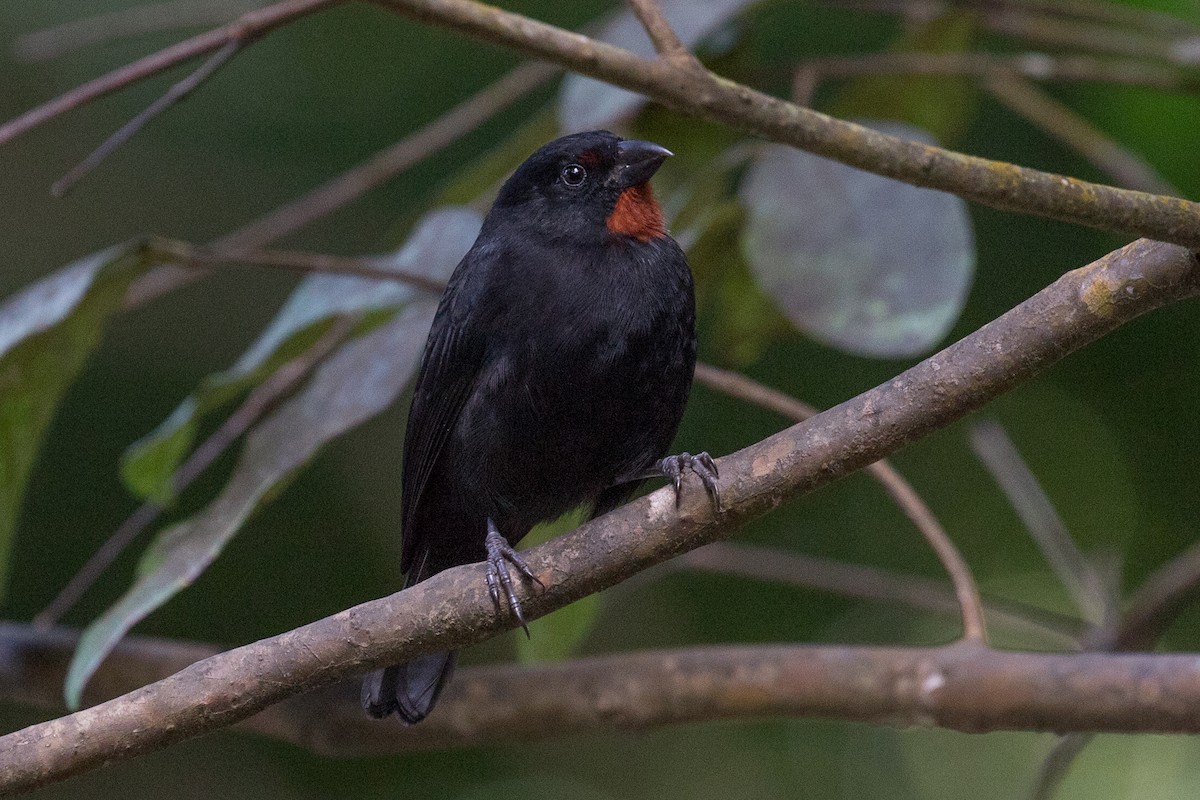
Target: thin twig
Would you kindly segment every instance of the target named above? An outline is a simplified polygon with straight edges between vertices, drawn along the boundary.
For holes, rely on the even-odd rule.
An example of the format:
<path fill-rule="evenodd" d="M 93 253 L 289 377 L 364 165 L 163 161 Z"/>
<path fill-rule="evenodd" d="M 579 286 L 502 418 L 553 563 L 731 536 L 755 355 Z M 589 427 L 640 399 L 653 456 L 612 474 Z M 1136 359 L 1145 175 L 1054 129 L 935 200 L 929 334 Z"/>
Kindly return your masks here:
<path fill-rule="evenodd" d="M 1154 22 L 1136 12 L 1140 10 L 1128 7 L 1131 17 L 1118 22 L 1114 15 L 1094 12 L 1098 9 L 1113 8 L 1114 4 L 1024 0 L 967 0 L 964 4 L 976 8 L 975 21 L 984 30 L 1036 44 L 1101 54 L 1155 59 L 1185 67 L 1194 66 L 1197 61 L 1197 28 L 1175 17 L 1170 29 L 1162 23 L 1169 18 L 1162 14 Z M 934 19 L 945 12 L 947 5 L 941 0 L 817 0 L 823 5 L 856 10 L 892 14 L 924 21 Z M 1073 13 L 1062 14 L 1059 10 L 1068 10 Z"/>
<path fill-rule="evenodd" d="M 969 4 L 976 6 L 1005 8 L 1017 6 L 1063 16 L 1094 21 L 1128 29 L 1138 29 L 1170 36 L 1193 35 L 1200 34 L 1200 28 L 1184 19 L 1164 12 L 1103 0 L 969 0 Z"/>
<path fill-rule="evenodd" d="M 1030 794 L 1030 800 L 1049 800 L 1061 785 L 1078 757 L 1095 736 L 1092 732 L 1075 732 L 1059 736 L 1042 763 Z"/>
<path fill-rule="evenodd" d="M 82 179 L 117 149 L 127 142 L 156 117 L 184 99 L 209 79 L 232 59 L 248 42 L 242 39 L 232 39 L 213 54 L 198 68 L 184 79 L 172 85 L 169 90 L 122 126 L 83 160 L 52 185 L 51 192 L 55 197 L 63 197 Z"/>
<path fill-rule="evenodd" d="M 977 52 L 959 53 L 884 52 L 849 56 L 834 56 L 805 60 L 797 69 L 814 73 L 822 79 L 842 79 L 861 75 L 898 74 L 933 76 L 970 76 L 979 78 L 1018 75 L 1031 80 L 1053 82 L 1093 82 L 1145 87 L 1192 93 L 1200 91 L 1200 74 L 1194 71 L 1133 59 L 1100 58 L 1082 55 L 1037 53 L 1003 54 Z"/>
<path fill-rule="evenodd" d="M 951 579 L 961 611 L 964 638 L 982 641 L 986 639 L 986 625 L 979 593 L 969 567 L 926 503 L 904 478 L 885 460 L 868 465 L 867 470 L 915 525 L 931 547 Z M 755 404 L 801 423 L 820 412 L 816 409 L 784 393 L 766 386 L 742 374 L 701 363 L 696 365 L 695 380 L 701 384 L 726 394 Z"/>
<path fill-rule="evenodd" d="M 239 408 L 178 467 L 171 480 L 172 490 L 177 494 L 183 491 L 277 402 L 293 392 L 307 375 L 351 333 L 358 322 L 356 315 L 338 317 L 326 332 L 301 354 L 279 366 L 268 378 L 252 390 Z M 88 560 L 44 610 L 33 619 L 34 625 L 41 629 L 55 625 L 131 542 L 157 520 L 168 507 L 156 501 L 148 501 L 138 508 Z"/>
<path fill-rule="evenodd" d="M 12 47 L 14 57 L 25 62 L 40 62 L 49 61 L 85 47 L 117 39 L 190 27 L 216 25 L 261 6 L 256 0 L 169 0 L 164 2 L 106 11 L 26 34 L 17 38 Z"/>
<path fill-rule="evenodd" d="M 1094 642 L 1096 649 L 1135 650 L 1152 647 L 1186 605 L 1200 598 L 1200 543 L 1193 545 L 1151 574 L 1133 595 L 1117 629 L 1106 641 Z"/>
<path fill-rule="evenodd" d="M 410 271 L 399 269 L 376 258 L 339 256 L 319 253 L 273 249 L 229 251 L 200 247 L 176 240 L 152 239 L 147 247 L 164 258 L 185 266 L 206 269 L 237 267 L 262 267 L 306 274 L 332 274 L 403 283 L 425 291 L 440 294 L 445 287 L 444 283 Z"/>
<path fill-rule="evenodd" d="M 680 567 L 808 588 L 848 597 L 902 605 L 921 610 L 962 615 L 952 587 L 942 582 L 857 564 L 851 564 L 773 548 L 732 542 L 716 542 L 684 555 L 670 564 Z M 1024 604 L 998 600 L 984 602 L 988 619 L 1014 632 L 1038 637 L 1040 641 L 1053 646 L 1078 650 L 1082 631 L 1078 620 Z"/>
<path fill-rule="evenodd" d="M 646 59 L 614 46 L 470 0 L 376 0 L 375 4 L 405 16 L 457 30 L 525 52 L 647 96 L 676 109 L 751 132 L 888 177 L 949 192 L 1003 210 L 1039 215 L 1067 222 L 1123 232 L 1200 249 L 1200 205 L 1183 200 L 1110 187 L 971 156 L 887 135 L 856 124 L 837 120 L 724 79 L 702 69 L 685 69 L 671 59 Z M 176 61 L 181 44 L 91 83 L 0 128 L 0 142 L 99 93 L 96 86 L 110 90 Z M 188 41 L 183 51 L 192 55 L 219 47 L 234 35 L 217 31 Z M 338 0 L 291 0 L 262 11 L 276 10 L 271 22 L 277 26 L 282 6 L 294 16 Z"/>
<path fill-rule="evenodd" d="M 353 201 L 406 169 L 456 141 L 487 120 L 558 74 L 562 70 L 547 64 L 525 63 L 457 105 L 442 116 L 337 177 L 214 242 L 211 249 L 222 253 L 251 251 L 289 234 Z M 165 264 L 132 283 L 125 297 L 126 310 L 139 307 L 206 275 L 205 270 Z M 395 280 L 399 275 L 394 272 L 388 278 Z"/>
<path fill-rule="evenodd" d="M 444 114 L 356 166 L 214 243 L 214 247 L 230 250 L 259 247 L 279 239 L 348 204 L 422 160 L 453 143 L 523 97 L 561 73 L 561 68 L 542 63 L 530 62 L 521 65 L 456 105 Z"/>
<path fill-rule="evenodd" d="M 378 0 L 395 13 L 462 32 L 554 62 L 587 75 L 642 94 L 679 111 L 737 128 L 881 175 L 917 185 L 941 190 L 1000 209 L 1049 217 L 1062 221 L 1123 232 L 1200 249 L 1200 205 L 1181 199 L 1125 190 L 972 156 L 889 135 L 805 109 L 703 70 L 686 70 L 665 59 L 644 58 L 617 47 L 470 0 Z"/>
<path fill-rule="evenodd" d="M 180 42 L 79 86 L 19 116 L 0 126 L 0 145 L 50 120 L 97 98 L 132 85 L 172 67 L 220 49 L 232 40 L 260 38 L 271 30 L 301 17 L 347 1 L 343 0 L 284 0 L 279 3 L 249 12 L 231 23 Z"/>
<path fill-rule="evenodd" d="M 628 0 L 629 5 L 651 40 L 657 53 L 666 58 L 692 57 L 670 24 L 657 0 Z"/>
<path fill-rule="evenodd" d="M 1091 565 L 1070 534 L 1050 499 L 1003 429 L 995 422 L 981 422 L 970 426 L 969 437 L 971 447 L 996 483 L 1002 490 L 1058 579 L 1066 588 L 1084 619 L 1097 628 L 1103 628 L 1114 618 L 1116 601 L 1106 590 L 1105 583 Z"/>
<path fill-rule="evenodd" d="M 523 553 L 544 590 L 521 584 L 515 592 L 531 620 L 689 550 L 731 535 L 737 527 L 774 509 L 782 500 L 816 490 L 962 418 L 1077 350 L 1146 312 L 1200 294 L 1200 261 L 1187 249 L 1142 239 L 1068 274 L 1004 315 L 876 388 L 721 460 L 723 512 L 716 515 L 703 493 L 687 493 L 680 508 L 668 486 Z M 635 662 L 574 663 L 557 674 L 593 686 L 605 674 L 637 690 L 615 706 L 590 690 L 575 721 L 594 730 L 598 720 L 643 725 L 806 709 L 810 714 L 837 708 L 845 718 L 924 720 L 978 731 L 1007 726 L 1092 730 L 1200 730 L 1200 715 L 1184 698 L 1200 699 L 1194 655 L 1018 654 L 990 650 L 977 642 L 962 642 L 944 649 L 768 648 L 775 658 L 759 670 L 754 652 L 736 648 L 717 664 L 732 684 L 688 675 L 682 653 L 652 655 L 654 676 L 683 678 L 682 682 L 630 682 L 626 676 L 641 673 Z M 284 699 L 429 652 L 460 648 L 517 625 L 509 615 L 497 615 L 483 579 L 484 564 L 449 569 L 396 595 L 356 606 L 324 620 L 221 654 L 120 698 L 0 737 L 0 792 L 32 788 L 235 724 Z M 513 694 L 498 692 L 508 735 L 522 723 L 546 731 L 546 705 L 560 696 L 542 671 L 536 701 L 510 706 Z M 808 689 L 835 686 L 824 706 Z M 469 705 L 478 706 L 481 696 L 459 681 Z"/>
<path fill-rule="evenodd" d="M 1182 192 L 1160 176 L 1154 168 L 1138 154 L 1124 147 L 1068 106 L 1053 98 L 1024 79 L 1011 76 L 993 76 L 983 83 L 990 94 L 1010 109 L 1046 133 L 1062 142 L 1080 154 L 1099 169 L 1112 177 L 1119 185 L 1138 190 L 1182 197 Z"/>

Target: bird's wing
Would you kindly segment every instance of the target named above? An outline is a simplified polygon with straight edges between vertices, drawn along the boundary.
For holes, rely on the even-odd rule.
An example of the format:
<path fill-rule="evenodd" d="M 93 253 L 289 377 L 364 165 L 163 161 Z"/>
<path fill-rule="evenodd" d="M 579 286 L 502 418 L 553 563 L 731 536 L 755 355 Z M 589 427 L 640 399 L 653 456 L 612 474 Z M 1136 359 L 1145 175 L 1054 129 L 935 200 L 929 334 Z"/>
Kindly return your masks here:
<path fill-rule="evenodd" d="M 466 403 L 481 368 L 485 347 L 486 320 L 481 319 L 475 302 L 480 281 L 472 279 L 468 261 L 473 256 L 469 253 L 452 277 L 435 316 L 416 383 L 405 435 L 402 474 L 402 543 L 401 570 L 407 572 L 424 544 L 414 522 L 425 486 L 442 450 Z"/>

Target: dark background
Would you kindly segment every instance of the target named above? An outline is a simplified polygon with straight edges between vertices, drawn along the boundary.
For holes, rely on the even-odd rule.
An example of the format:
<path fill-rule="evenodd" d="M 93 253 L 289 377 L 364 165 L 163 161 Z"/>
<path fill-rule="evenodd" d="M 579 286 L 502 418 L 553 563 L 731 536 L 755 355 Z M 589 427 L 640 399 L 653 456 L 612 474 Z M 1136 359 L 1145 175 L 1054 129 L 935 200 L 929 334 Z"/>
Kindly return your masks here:
<path fill-rule="evenodd" d="M 219 236 L 338 173 L 434 118 L 517 62 L 510 54 L 361 5 L 326 12 L 281 29 L 245 52 L 196 95 L 152 124 L 63 200 L 51 198 L 47 186 L 188 68 L 95 102 L 0 148 L 0 287 L 5 295 L 77 257 L 139 234 L 154 233 L 200 242 Z M 44 797 L 340 797 L 796 798 L 801 797 L 1006 798 L 1023 796 L 1053 738 L 1047 735 L 902 731 L 828 722 L 788 720 L 704 725 L 374 760 L 328 761 L 281 744 L 225 732 L 47 789 Z M 1085 552 L 1119 560 L 1126 588 L 1193 541 L 1200 512 L 1195 453 L 1200 442 L 1195 398 L 1200 386 L 1200 322 L 1195 304 L 1183 304 L 1128 325 L 982 412 L 1005 426 Z M 158 423 L 203 376 L 228 366 L 274 314 L 296 279 L 278 272 L 229 271 L 116 320 L 59 411 L 30 484 L 12 563 L 4 617 L 27 621 L 135 506 L 116 474 L 121 450 Z M 139 626 L 137 632 L 234 645 L 277 633 L 396 589 L 399 459 L 403 403 L 334 443 L 272 503 L 258 513 L 202 578 Z M 600 618 L 580 653 L 720 642 L 943 642 L 956 635 L 955 621 L 776 585 L 662 569 L 604 595 Z M 1070 602 L 998 489 L 972 455 L 961 423 L 908 449 L 894 459 L 963 549 L 985 592 L 1070 612 Z M 933 577 L 942 575 L 917 533 L 874 484 L 857 475 L 782 509 L 739 534 L 742 540 Z M 972 207 L 979 257 L 974 287 L 950 341 L 998 315 L 1057 277 L 1123 243 L 1113 235 Z M 554 95 L 548 87 L 362 200 L 292 237 L 288 244 L 339 254 L 388 251 L 455 173 L 492 148 Z M 100 44 L 47 63 L 20 63 L 8 53 L 18 35 L 124 4 L 119 2 L 0 2 L 0 117 L 9 118 L 77 84 L 191 33 L 177 31 Z M 1073 85 L 1054 90 L 1194 198 L 1200 191 L 1200 159 L 1195 158 L 1200 106 L 1194 97 L 1136 89 Z M 781 65 L 815 54 L 877 50 L 897 35 L 897 21 L 776 2 L 754 10 L 741 33 L 756 44 L 740 59 L 741 78 L 783 93 Z M 1106 736 L 1086 750 L 1061 797 L 1194 797 L 1200 788 L 1200 742 L 1187 738 Z M 746 372 L 819 406 L 832 405 L 892 376 L 912 362 L 854 358 L 788 333 L 770 341 Z M 1091 179 L 1107 178 L 983 95 L 959 150 Z M 679 438 L 679 448 L 726 454 L 782 428 L 781 419 L 698 387 Z M 140 545 L 127 554 L 67 619 L 86 625 L 127 587 Z M 509 2 L 504 7 L 576 28 L 612 7 L 590 2 Z M 186 496 L 177 517 L 200 506 L 223 483 L 231 456 Z M 1168 647 L 1197 649 L 1200 616 L 1189 612 L 1170 630 Z M 513 658 L 512 637 L 470 650 L 464 661 Z M 0 709 L 0 726 L 7 731 L 43 718 L 43 711 Z M 1155 4 L 1200 22 L 1194 1 Z M 701 358 L 720 358 L 710 318 Z"/>

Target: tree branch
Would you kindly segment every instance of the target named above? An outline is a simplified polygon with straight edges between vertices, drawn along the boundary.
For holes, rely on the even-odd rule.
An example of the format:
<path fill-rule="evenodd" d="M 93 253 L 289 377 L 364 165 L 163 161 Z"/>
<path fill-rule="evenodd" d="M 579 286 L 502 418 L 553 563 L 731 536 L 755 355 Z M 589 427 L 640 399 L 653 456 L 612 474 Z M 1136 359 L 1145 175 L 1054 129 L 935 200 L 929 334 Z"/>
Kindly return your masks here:
<path fill-rule="evenodd" d="M 965 637 L 981 641 L 986 640 L 986 624 L 979 592 L 968 565 L 930 508 L 900 473 L 885 459 L 866 466 L 867 472 L 874 478 L 915 525 L 932 549 L 951 579 L 960 608 Z M 697 382 L 768 409 L 799 422 L 816 415 L 817 410 L 796 399 L 758 383 L 743 375 L 701 363 L 697 364 L 695 378 Z"/>
<path fill-rule="evenodd" d="M 433 153 L 447 146 L 558 73 L 554 66 L 527 62 L 452 108 L 444 114 L 358 165 L 213 243 L 213 249 L 225 252 L 255 249 L 289 234 L 351 202 Z M 132 283 L 125 297 L 125 309 L 140 307 L 207 274 L 205 270 L 171 264 L 158 267 Z M 305 271 L 294 260 L 290 268 Z M 336 271 L 326 264 L 319 271 Z M 390 279 L 395 280 L 398 273 L 392 272 Z"/>
<path fill-rule="evenodd" d="M 938 189 L 1002 210 L 1043 216 L 1065 222 L 1124 232 L 1200 249 L 1200 205 L 1189 201 L 1106 186 L 964 154 L 883 134 L 767 95 L 704 70 L 683 69 L 668 60 L 643 58 L 620 48 L 470 0 L 376 0 L 379 5 L 422 22 L 443 26 L 559 64 L 581 73 L 642 94 L 676 110 L 745 131 L 907 183 Z"/>
<path fill-rule="evenodd" d="M 831 56 L 805 60 L 798 67 L 816 74 L 823 79 L 842 79 L 861 75 L 898 74 L 937 76 L 962 75 L 983 78 L 1002 76 L 1019 76 L 1036 81 L 1091 82 L 1149 87 L 1164 90 L 1194 93 L 1200 90 L 1200 77 L 1195 72 L 1165 65 L 1129 59 L 1098 58 L 1089 56 L 1037 53 L 1003 54 L 976 52 L 954 53 L 883 52 L 849 56 Z"/>
<path fill-rule="evenodd" d="M 977 157 L 894 137 L 803 108 L 699 69 L 685 67 L 671 59 L 648 59 L 596 40 L 470 0 L 376 0 L 374 4 L 419 21 L 454 29 L 549 61 L 636 92 L 682 112 L 727 125 L 901 181 L 946 191 L 988 206 L 1200 248 L 1200 205 L 1184 200 L 1111 187 Z M 214 50 L 233 38 L 246 37 L 248 27 L 259 33 L 339 0 L 289 0 L 245 16 L 237 23 L 191 39 L 85 85 L 0 127 L 0 143 L 78 104 L 181 61 Z"/>
<path fill-rule="evenodd" d="M 961 608 L 952 587 L 943 582 L 859 564 L 846 563 L 780 549 L 732 542 L 715 542 L 676 558 L 671 564 L 680 568 L 735 576 L 822 591 L 842 596 L 944 614 L 961 614 Z M 1080 649 L 1082 627 L 1078 619 L 1050 612 L 1036 606 L 1004 600 L 992 600 L 985 604 L 988 619 L 1013 632 L 1036 637 L 1040 643 L 1072 650 Z"/>
<path fill-rule="evenodd" d="M 260 384 L 253 389 L 238 408 L 180 464 L 173 475 L 171 483 L 175 495 L 181 493 L 273 406 L 282 398 L 292 393 L 309 374 L 339 345 L 350 335 L 361 320 L 358 315 L 338 316 L 326 331 L 303 352 L 278 367 Z M 46 607 L 33 620 L 35 627 L 48 627 L 56 624 L 129 544 L 157 520 L 166 509 L 166 505 L 150 499 L 135 510 L 88 560 Z"/>
<path fill-rule="evenodd" d="M 356 700 L 358 686 L 344 683 L 281 703 L 240 723 L 240 729 L 289 742 L 327 756 L 351 757 L 458 748 L 494 742 L 520 742 L 615 730 L 640 730 L 687 722 L 774 717 L 817 717 L 903 726 L 937 726 L 972 732 L 1003 730 L 1071 730 L 1175 733 L 1200 731 L 1200 681 L 1196 678 L 1195 655 L 1003 653 L 968 641 L 940 647 L 884 647 L 781 645 L 728 646 L 639 652 L 528 666 L 496 665 L 461 669 L 447 688 L 435 713 L 418 727 L 368 719 Z M 0 626 L 0 666 L 0 697 L 11 702 L 57 708 L 56 694 L 76 636 L 61 629 L 39 633 L 11 623 Z M 120 690 L 173 669 L 187 669 L 188 659 L 204 658 L 213 648 L 131 636 L 113 652 L 114 665 L 96 674 L 107 690 Z M 0 790 L 9 795 L 35 785 L 4 783 Z M 15 669 L 24 676 L 19 694 L 8 678 Z"/>
<path fill-rule="evenodd" d="M 983 83 L 986 90 L 1003 105 L 1046 133 L 1079 153 L 1096 167 L 1110 176 L 1120 184 L 1138 190 L 1181 196 L 1181 192 L 1158 174 L 1154 168 L 1138 154 L 1124 147 L 1075 111 L 1024 79 L 1010 75 L 989 78 Z"/>
<path fill-rule="evenodd" d="M 101 12 L 20 36 L 13 42 L 12 51 L 17 59 L 29 62 L 49 61 L 87 46 L 122 38 L 183 28 L 216 25 L 256 8 L 256 0 L 169 0 L 162 2 Z"/>
<path fill-rule="evenodd" d="M 665 58 L 694 59 L 687 48 L 682 42 L 670 24 L 657 0 L 628 0 L 629 5 L 650 38 L 659 56 Z"/>
<path fill-rule="evenodd" d="M 227 42 L 189 75 L 172 86 L 145 109 L 123 125 L 84 159 L 51 186 L 51 193 L 57 197 L 63 197 L 84 177 L 92 171 L 110 155 L 139 132 L 153 119 L 184 99 L 207 81 L 246 46 L 248 40 L 236 38 Z"/>
<path fill-rule="evenodd" d="M 781 503 L 838 479 L 959 418 L 1133 318 L 1168 303 L 1200 294 L 1200 262 L 1186 250 L 1159 242 L 1137 241 L 1063 277 L 1008 313 L 886 383 L 720 461 L 725 512 L 715 516 L 704 494 L 691 485 L 679 509 L 669 486 L 525 553 L 546 590 L 535 593 L 523 584 L 517 591 L 529 618 L 536 618 L 683 552 L 720 539 Z M 10 792 L 35 787 L 106 763 L 126 759 L 236 723 L 277 702 L 422 653 L 464 647 L 515 625 L 508 615 L 497 615 L 486 590 L 481 564 L 447 570 L 418 585 L 280 635 L 222 653 L 114 700 L 0 738 L 0 790 Z M 994 653 L 975 644 L 921 652 L 910 667 L 946 659 L 947 670 L 897 671 L 893 649 L 765 648 L 785 655 L 774 672 L 744 649 L 731 648 L 722 673 L 741 686 L 724 696 L 707 681 L 683 682 L 685 693 L 653 701 L 665 688 L 652 682 L 644 699 L 664 722 L 772 712 L 772 690 L 801 692 L 807 678 L 786 668 L 811 670 L 845 689 L 840 702 L 811 705 L 808 711 L 859 719 L 907 713 L 964 729 L 979 730 L 1003 724 L 1063 729 L 1069 719 L 1084 729 L 1164 730 L 1200 728 L 1200 716 L 1188 700 L 1200 690 L 1193 656 L 1030 655 Z M 590 717 L 629 724 L 651 724 L 618 696 L 593 696 Z M 662 674 L 688 677 L 688 665 L 677 656 L 656 655 Z M 879 679 L 878 685 L 848 680 L 854 665 Z M 954 681 L 976 674 L 983 683 L 964 693 Z M 537 696 L 550 703 L 557 694 L 542 683 Z M 525 724 L 542 730 L 541 714 L 531 714 Z M 616 676 L 608 662 L 595 675 Z M 904 687 L 900 704 L 890 692 Z"/>
<path fill-rule="evenodd" d="M 298 18 L 347 0 L 284 0 L 279 3 L 249 12 L 229 24 L 178 43 L 84 84 L 0 126 L 0 144 L 5 143 L 41 124 L 95 99 L 133 84 L 179 64 L 220 49 L 232 41 L 259 38 L 274 29 Z"/>

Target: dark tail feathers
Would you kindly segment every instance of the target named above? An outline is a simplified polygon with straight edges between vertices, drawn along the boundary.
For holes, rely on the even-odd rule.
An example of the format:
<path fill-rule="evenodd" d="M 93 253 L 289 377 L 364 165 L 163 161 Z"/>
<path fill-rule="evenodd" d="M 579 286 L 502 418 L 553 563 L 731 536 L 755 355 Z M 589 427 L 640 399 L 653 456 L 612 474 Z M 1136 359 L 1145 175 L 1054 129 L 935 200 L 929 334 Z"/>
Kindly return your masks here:
<path fill-rule="evenodd" d="M 418 723 L 426 717 L 435 705 L 441 691 L 453 672 L 456 654 L 451 650 L 422 656 L 408 662 L 371 673 L 364 680 L 362 691 L 362 703 L 368 714 L 375 718 L 383 718 L 395 711 L 408 724 Z"/>

